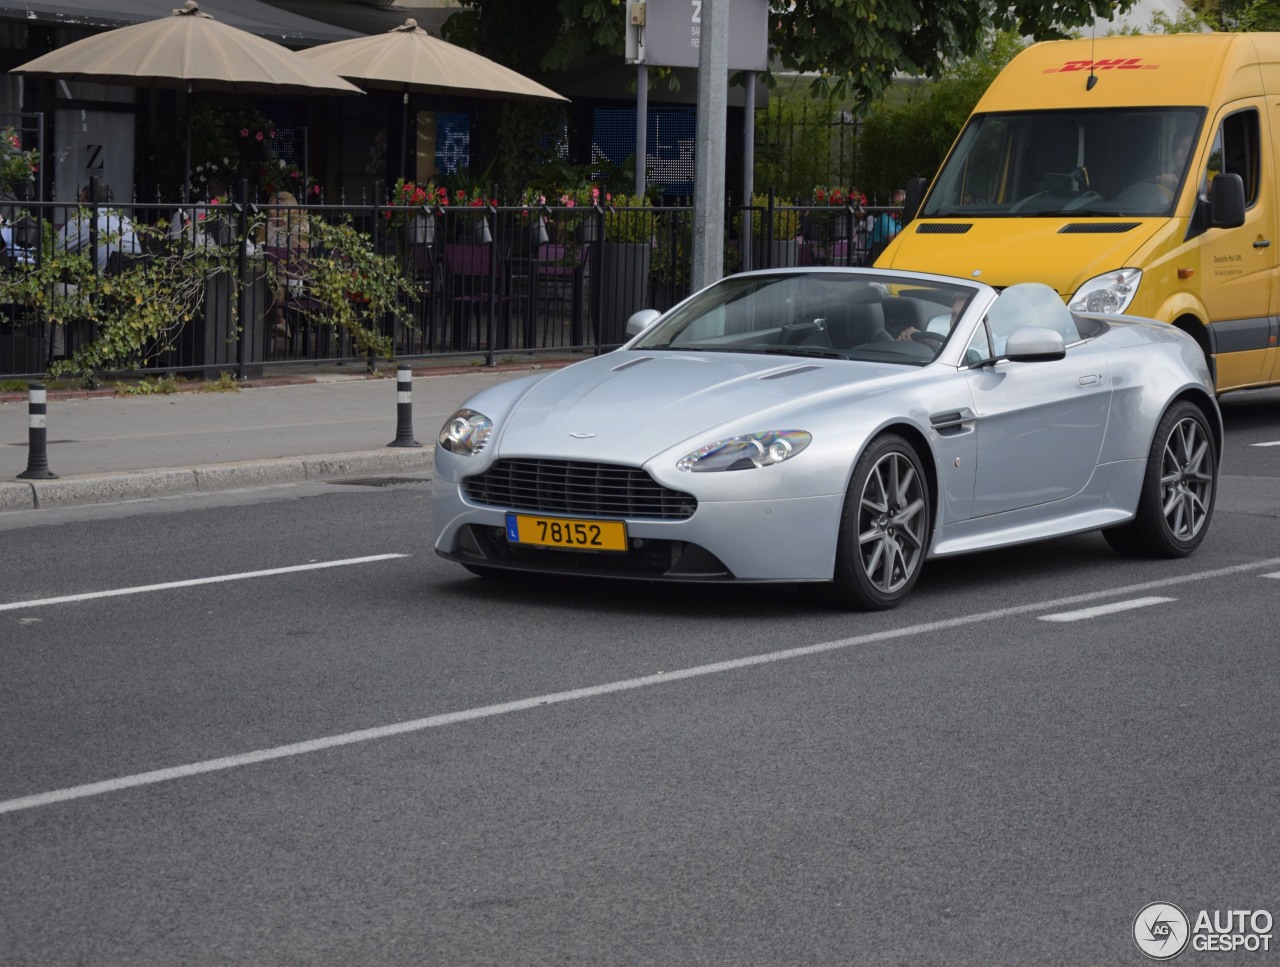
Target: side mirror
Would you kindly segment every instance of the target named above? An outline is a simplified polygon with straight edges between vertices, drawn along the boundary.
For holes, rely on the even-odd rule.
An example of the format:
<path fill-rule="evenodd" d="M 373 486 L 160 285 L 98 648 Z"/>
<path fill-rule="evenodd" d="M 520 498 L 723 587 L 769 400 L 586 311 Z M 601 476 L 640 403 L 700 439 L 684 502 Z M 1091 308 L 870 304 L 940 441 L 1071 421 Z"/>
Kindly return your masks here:
<path fill-rule="evenodd" d="M 628 320 L 625 326 L 625 332 L 627 336 L 636 336 L 651 326 L 662 315 L 659 311 L 652 309 L 642 309 L 633 314 Z"/>
<path fill-rule="evenodd" d="M 1011 333 L 1006 341 L 1003 356 L 1013 362 L 1029 362 L 1058 360 L 1064 358 L 1066 353 L 1064 337 L 1055 330 L 1040 327 L 1028 326 L 1017 329 Z"/>
<path fill-rule="evenodd" d="M 1210 227 L 1232 228 L 1244 225 L 1246 202 L 1243 181 L 1240 175 L 1232 173 L 1217 174 L 1212 181 L 1210 189 Z"/>

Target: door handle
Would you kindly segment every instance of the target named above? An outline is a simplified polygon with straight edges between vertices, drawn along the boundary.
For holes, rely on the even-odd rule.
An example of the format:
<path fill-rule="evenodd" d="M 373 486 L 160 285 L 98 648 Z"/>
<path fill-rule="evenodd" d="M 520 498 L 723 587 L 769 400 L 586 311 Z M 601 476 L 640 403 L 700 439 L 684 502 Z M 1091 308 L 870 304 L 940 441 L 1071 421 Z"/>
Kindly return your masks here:
<path fill-rule="evenodd" d="M 1101 382 L 1103 378 L 1100 374 L 1089 374 L 1078 377 L 1078 384 L 1081 386 L 1086 386 L 1095 385 Z"/>
<path fill-rule="evenodd" d="M 1259 239 L 1252 243 L 1254 248 L 1264 248 L 1269 247 L 1271 243 L 1270 240 L 1263 239 Z"/>

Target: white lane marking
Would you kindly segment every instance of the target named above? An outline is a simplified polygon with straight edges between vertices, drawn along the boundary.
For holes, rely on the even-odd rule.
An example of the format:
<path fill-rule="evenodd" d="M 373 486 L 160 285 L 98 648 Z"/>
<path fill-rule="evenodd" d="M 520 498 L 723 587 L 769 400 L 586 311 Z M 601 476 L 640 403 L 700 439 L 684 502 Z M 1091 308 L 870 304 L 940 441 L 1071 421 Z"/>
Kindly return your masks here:
<path fill-rule="evenodd" d="M 1256 447 L 1271 447 L 1280 446 L 1280 441 L 1271 441 L 1267 442 L 1263 442 L 1251 444 L 1251 446 Z"/>
<path fill-rule="evenodd" d="M 804 657 L 819 655 L 857 646 L 919 635 L 1117 596 L 1255 571 L 1280 565 L 1280 557 L 1255 562 L 1048 601 L 990 611 L 736 659 L 452 712 L 172 767 L 0 801 L 0 814 L 13 812 L 264 762 L 557 704 L 656 686 Z"/>
<path fill-rule="evenodd" d="M 1088 619 L 1100 616 L 1167 603 L 1177 599 L 1167 597 L 1151 596 L 1105 605 L 1101 605 L 1073 611 L 1040 616 L 1038 620 L 1054 622 L 1069 622 Z"/>
<path fill-rule="evenodd" d="M 326 562 L 318 562 L 278 568 L 147 585 L 47 598 L 0 604 L 0 611 L 19 610 L 58 604 L 74 603 L 103 598 L 123 596 L 202 585 L 252 579 L 256 578 L 375 562 L 407 557 L 409 555 L 393 553 Z"/>
<path fill-rule="evenodd" d="M 1280 572 L 1275 572 L 1277 573 L 1272 573 L 1263 575 L 1261 576 L 1265 578 L 1276 579 L 1280 579 Z"/>

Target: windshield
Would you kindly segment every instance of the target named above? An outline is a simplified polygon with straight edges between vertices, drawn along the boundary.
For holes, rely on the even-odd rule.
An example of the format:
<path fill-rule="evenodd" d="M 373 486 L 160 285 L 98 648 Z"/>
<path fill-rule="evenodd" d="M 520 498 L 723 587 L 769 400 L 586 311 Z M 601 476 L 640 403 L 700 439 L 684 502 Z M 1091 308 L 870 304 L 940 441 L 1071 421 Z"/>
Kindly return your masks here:
<path fill-rule="evenodd" d="M 1092 110 L 1043 111 L 976 115 L 968 123 L 919 213 L 922 217 L 1137 216 L 1169 216 L 1186 174 L 1205 111 L 1201 108 L 1112 108 Z"/>
<path fill-rule="evenodd" d="M 929 363 L 945 345 L 955 320 L 962 314 L 976 290 L 961 285 L 868 274 L 809 272 L 731 276 L 702 292 L 645 333 L 632 349 L 775 354 L 865 360 L 917 365 Z"/>

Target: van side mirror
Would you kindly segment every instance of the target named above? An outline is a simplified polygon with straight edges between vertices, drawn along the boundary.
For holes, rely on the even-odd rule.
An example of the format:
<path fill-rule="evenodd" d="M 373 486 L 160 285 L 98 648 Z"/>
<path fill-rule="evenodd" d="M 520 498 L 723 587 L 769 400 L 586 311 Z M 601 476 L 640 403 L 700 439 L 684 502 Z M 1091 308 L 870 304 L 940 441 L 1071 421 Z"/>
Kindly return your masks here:
<path fill-rule="evenodd" d="M 1240 175 L 1232 173 L 1222 173 L 1213 178 L 1210 189 L 1210 227 L 1233 228 L 1244 224 L 1246 203 L 1243 181 Z"/>
<path fill-rule="evenodd" d="M 902 217 L 902 226 L 913 220 L 918 212 L 928 187 L 928 180 L 924 178 L 912 178 L 907 181 L 905 187 L 905 196 Z"/>

